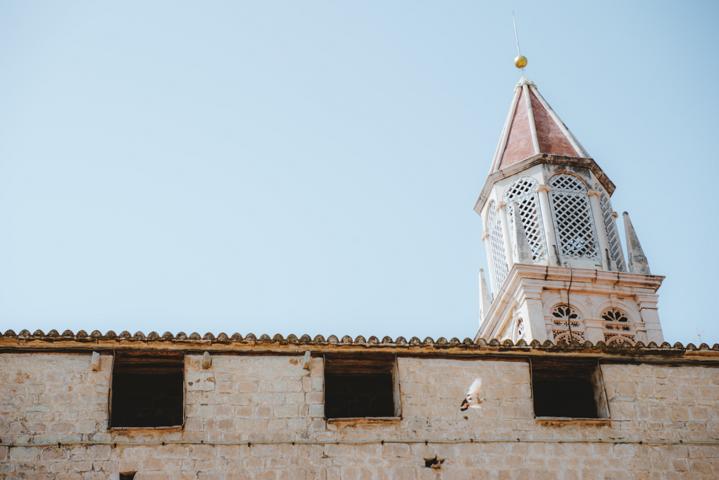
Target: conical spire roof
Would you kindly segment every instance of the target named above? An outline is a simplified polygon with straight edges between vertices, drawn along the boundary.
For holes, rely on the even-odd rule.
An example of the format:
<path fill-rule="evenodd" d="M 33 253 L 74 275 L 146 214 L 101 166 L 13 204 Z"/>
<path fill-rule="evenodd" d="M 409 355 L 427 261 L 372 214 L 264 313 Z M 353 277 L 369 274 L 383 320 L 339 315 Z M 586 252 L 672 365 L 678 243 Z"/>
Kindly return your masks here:
<path fill-rule="evenodd" d="M 492 164 L 490 174 L 498 171 L 538 154 L 548 154 L 575 157 L 588 158 L 588 154 L 541 95 L 534 83 L 522 77 L 515 88 L 515 92 L 505 124 Z"/>
<path fill-rule="evenodd" d="M 628 257 L 628 267 L 630 272 L 650 275 L 651 273 L 648 262 L 638 238 L 638 236 L 627 211 L 623 213 Z"/>

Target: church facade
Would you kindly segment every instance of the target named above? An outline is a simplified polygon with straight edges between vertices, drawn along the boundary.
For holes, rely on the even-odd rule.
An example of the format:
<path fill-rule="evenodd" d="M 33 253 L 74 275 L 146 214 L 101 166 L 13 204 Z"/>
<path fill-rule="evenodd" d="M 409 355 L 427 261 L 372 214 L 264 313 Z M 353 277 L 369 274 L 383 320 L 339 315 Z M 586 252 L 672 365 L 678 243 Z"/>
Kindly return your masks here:
<path fill-rule="evenodd" d="M 417 480 L 428 479 L 719 479 L 719 346 L 664 343 L 657 307 L 657 292 L 664 277 L 653 275 L 629 217 L 624 215 L 627 253 L 623 252 L 610 199 L 615 187 L 532 84 L 524 78 L 518 83 L 491 168 L 475 208 L 484 224 L 489 280 L 480 275 L 481 323 L 475 338 L 416 338 L 200 334 L 7 331 L 0 336 L 0 479 L 110 479 L 114 480 L 225 479 Z"/>

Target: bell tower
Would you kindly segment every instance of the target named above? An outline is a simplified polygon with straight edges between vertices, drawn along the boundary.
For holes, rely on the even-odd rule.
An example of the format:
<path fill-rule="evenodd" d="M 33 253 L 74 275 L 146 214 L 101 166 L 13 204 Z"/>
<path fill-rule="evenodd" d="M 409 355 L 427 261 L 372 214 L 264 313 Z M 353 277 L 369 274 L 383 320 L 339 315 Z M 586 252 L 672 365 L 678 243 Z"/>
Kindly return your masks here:
<path fill-rule="evenodd" d="M 516 86 L 511 104 L 487 178 L 474 208 L 482 219 L 491 288 L 491 296 L 483 272 L 480 273 L 480 308 L 481 322 L 477 338 L 566 342 L 603 341 L 609 344 L 663 342 L 663 336 L 657 311 L 658 291 L 664 277 L 652 274 L 628 214 L 624 212 L 627 254 L 625 258 L 615 222 L 617 217 L 609 201 L 616 187 L 544 99 L 534 83 L 522 77 Z"/>

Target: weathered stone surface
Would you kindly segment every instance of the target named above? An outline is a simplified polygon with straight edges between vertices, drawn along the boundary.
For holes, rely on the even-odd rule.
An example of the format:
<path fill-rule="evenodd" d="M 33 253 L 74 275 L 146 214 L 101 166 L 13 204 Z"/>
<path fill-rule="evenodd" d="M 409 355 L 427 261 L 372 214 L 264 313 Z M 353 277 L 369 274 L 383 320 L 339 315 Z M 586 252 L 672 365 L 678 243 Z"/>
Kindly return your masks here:
<path fill-rule="evenodd" d="M 162 430 L 108 431 L 108 402 L 111 379 L 111 356 L 102 355 L 99 371 L 92 371 L 89 353 L 0 353 L 0 479 L 117 478 L 118 472 L 138 471 L 137 479 L 267 479 L 490 479 L 719 478 L 719 367 L 613 363 L 601 365 L 611 418 L 606 426 L 574 421 L 558 426 L 538 423 L 534 417 L 528 362 L 515 358 L 462 359 L 398 357 L 398 368 L 401 399 L 401 419 L 377 423 L 359 421 L 339 424 L 324 420 L 323 367 L 321 358 L 312 358 L 309 371 L 302 367 L 302 355 L 216 355 L 210 370 L 202 370 L 201 354 L 185 357 L 186 380 L 185 421 L 184 429 Z M 482 408 L 460 412 L 458 407 L 467 387 L 476 376 L 483 378 Z M 425 458 L 446 459 L 438 468 L 425 467 Z"/>

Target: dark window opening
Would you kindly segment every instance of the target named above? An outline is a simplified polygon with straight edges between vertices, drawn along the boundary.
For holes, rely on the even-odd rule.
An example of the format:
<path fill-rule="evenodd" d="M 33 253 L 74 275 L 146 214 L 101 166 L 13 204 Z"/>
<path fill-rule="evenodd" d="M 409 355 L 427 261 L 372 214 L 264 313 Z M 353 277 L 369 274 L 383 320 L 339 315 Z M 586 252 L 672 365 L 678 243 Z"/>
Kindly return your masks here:
<path fill-rule="evenodd" d="M 395 405 L 395 362 L 393 357 L 351 358 L 338 358 L 326 357 L 325 362 L 325 418 L 382 417 L 391 417 L 398 416 L 398 409 Z"/>
<path fill-rule="evenodd" d="M 540 417 L 599 418 L 607 418 L 607 411 L 599 367 L 597 361 L 578 359 L 561 360 L 551 359 L 532 359 L 531 364 L 532 384 L 535 416 Z"/>
<path fill-rule="evenodd" d="M 111 410 L 111 427 L 150 427 L 179 426 L 183 424 L 184 359 L 182 355 L 173 354 L 166 355 L 144 355 L 116 354 L 113 367 Z"/>
<path fill-rule="evenodd" d="M 126 472 L 124 473 L 120 473 L 119 476 L 119 480 L 134 480 L 136 473 L 137 472 Z"/>

